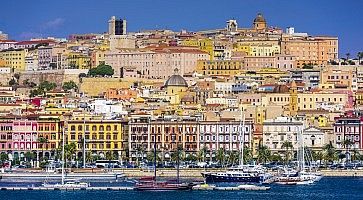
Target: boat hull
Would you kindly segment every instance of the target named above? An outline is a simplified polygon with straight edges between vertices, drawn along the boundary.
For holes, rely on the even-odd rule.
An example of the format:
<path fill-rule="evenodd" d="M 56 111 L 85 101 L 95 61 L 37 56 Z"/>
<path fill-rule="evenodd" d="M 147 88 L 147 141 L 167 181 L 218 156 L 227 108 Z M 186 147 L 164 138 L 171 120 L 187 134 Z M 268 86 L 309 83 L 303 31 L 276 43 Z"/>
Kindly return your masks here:
<path fill-rule="evenodd" d="M 3 174 L 2 177 L 4 180 L 8 179 L 15 180 L 13 179 L 20 180 L 59 180 L 63 179 L 61 174 L 57 174 L 37 173 L 10 173 L 8 174 Z M 64 178 L 71 179 L 94 180 L 116 180 L 124 176 L 121 174 L 96 174 L 76 173 L 78 174 L 75 173 L 71 174 L 66 174 Z"/>
<path fill-rule="evenodd" d="M 263 182 L 263 177 L 261 176 L 242 177 L 221 176 L 214 174 L 209 173 L 206 173 L 202 174 L 205 179 L 205 180 L 207 183 L 224 182 L 234 182 L 251 183 L 259 183 Z"/>

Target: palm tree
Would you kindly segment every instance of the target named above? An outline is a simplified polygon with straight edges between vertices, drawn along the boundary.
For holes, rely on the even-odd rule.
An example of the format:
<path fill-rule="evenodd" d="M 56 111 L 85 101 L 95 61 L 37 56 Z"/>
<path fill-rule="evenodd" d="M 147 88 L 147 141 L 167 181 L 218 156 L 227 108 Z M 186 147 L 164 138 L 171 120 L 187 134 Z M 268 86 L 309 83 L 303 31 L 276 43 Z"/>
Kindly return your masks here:
<path fill-rule="evenodd" d="M 349 61 L 350 53 L 346 53 L 345 56 L 346 54 L 346 61 L 348 62 Z"/>
<path fill-rule="evenodd" d="M 260 144 L 257 151 L 257 159 L 259 163 L 265 163 L 269 160 L 271 156 L 271 152 L 269 148 L 267 146 L 263 145 Z"/>
<path fill-rule="evenodd" d="M 27 151 L 24 155 L 25 158 L 27 162 L 28 162 L 32 161 L 35 157 L 34 153 L 30 151 Z"/>
<path fill-rule="evenodd" d="M 141 153 L 141 160 L 143 160 L 144 150 L 143 146 L 138 146 L 136 151 L 137 151 L 136 159 L 138 160 L 136 160 L 137 166 L 139 166 L 139 156 Z"/>
<path fill-rule="evenodd" d="M 281 147 L 281 148 L 285 148 L 285 164 L 287 164 L 289 162 L 290 158 L 290 153 L 289 149 L 291 148 L 292 150 L 293 146 L 292 143 L 289 141 L 284 141 Z"/>
<path fill-rule="evenodd" d="M 206 155 L 208 150 L 207 146 L 203 146 L 199 151 L 197 155 L 197 159 L 199 162 L 203 162 L 201 161 L 205 162 L 206 160 Z"/>
<path fill-rule="evenodd" d="M 48 139 L 43 137 L 39 137 L 38 139 L 38 143 L 41 144 L 42 148 L 42 157 L 43 161 L 45 156 L 44 155 L 44 144 L 48 143 Z"/>
<path fill-rule="evenodd" d="M 92 163 L 94 160 L 94 155 L 93 157 L 92 152 L 88 151 L 87 150 L 86 157 L 86 162 L 88 163 Z"/>
<path fill-rule="evenodd" d="M 312 151 L 312 156 L 315 161 L 319 160 L 319 161 L 320 166 L 323 159 L 324 159 L 324 155 L 322 151 Z"/>
<path fill-rule="evenodd" d="M 222 167 L 224 166 L 225 158 L 225 152 L 224 148 L 220 148 L 217 150 L 216 157 L 216 158 L 220 165 L 222 165 Z"/>
<path fill-rule="evenodd" d="M 323 156 L 325 161 L 325 165 L 326 167 L 327 161 L 329 162 L 333 162 L 337 157 L 337 153 L 331 142 L 328 144 L 324 145 L 323 150 Z"/>
<path fill-rule="evenodd" d="M 252 158 L 252 153 L 251 149 L 245 146 L 244 148 L 243 155 L 243 163 L 248 163 L 252 160 L 253 156 Z"/>
<path fill-rule="evenodd" d="M 73 155 L 76 153 L 76 146 L 75 142 L 71 142 L 73 143 L 67 144 L 65 145 L 64 148 L 65 161 L 63 162 L 65 162 L 65 166 L 67 166 L 67 162 L 68 160 L 72 160 L 73 159 Z"/>
<path fill-rule="evenodd" d="M 239 155 L 240 155 L 239 151 L 229 151 L 228 156 L 229 154 L 228 159 L 228 163 L 232 165 L 238 164 L 239 159 Z"/>
<path fill-rule="evenodd" d="M 363 52 L 358 52 L 357 55 L 358 61 L 358 65 L 362 64 L 361 63 L 361 61 L 363 57 Z"/>
<path fill-rule="evenodd" d="M 348 161 L 348 157 L 347 154 L 349 154 L 349 150 L 350 146 L 352 146 L 354 144 L 351 140 L 347 139 L 345 139 L 342 143 L 343 147 L 344 146 L 346 150 L 346 161 Z"/>

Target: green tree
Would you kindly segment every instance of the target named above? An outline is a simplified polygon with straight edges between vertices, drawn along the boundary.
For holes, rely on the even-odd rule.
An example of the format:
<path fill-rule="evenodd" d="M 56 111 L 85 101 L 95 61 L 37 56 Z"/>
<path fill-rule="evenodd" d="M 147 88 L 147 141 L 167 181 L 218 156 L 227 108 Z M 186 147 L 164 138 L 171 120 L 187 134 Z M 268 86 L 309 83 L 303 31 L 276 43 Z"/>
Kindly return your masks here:
<path fill-rule="evenodd" d="M 6 152 L 1 152 L 0 156 L 0 160 L 2 164 L 9 159 L 8 154 L 4 153 Z"/>
<path fill-rule="evenodd" d="M 107 65 L 100 65 L 96 67 L 89 70 L 88 75 L 91 76 L 99 76 L 103 77 L 108 76 L 112 76 L 114 74 L 114 70 L 111 66 Z"/>
<path fill-rule="evenodd" d="M 24 156 L 26 160 L 26 161 L 30 162 L 35 159 L 36 156 L 35 156 L 34 152 L 28 151 L 24 154 Z"/>
<path fill-rule="evenodd" d="M 183 160 L 185 159 L 184 152 L 182 145 L 178 145 L 175 152 L 174 150 L 171 154 L 171 160 L 174 162 L 178 162 L 176 161 L 180 160 L 178 161 Z"/>
<path fill-rule="evenodd" d="M 136 158 L 137 159 L 136 162 L 137 166 L 139 166 L 139 158 L 141 154 L 141 160 L 143 160 L 144 155 L 145 151 L 142 145 L 141 145 L 137 147 L 136 152 L 137 153 Z"/>
<path fill-rule="evenodd" d="M 346 154 L 350 154 L 350 153 L 349 150 L 350 152 L 350 147 L 354 144 L 351 140 L 347 139 L 345 139 L 342 143 L 342 144 L 345 148 L 346 150 Z M 346 161 L 348 161 L 348 157 L 346 157 Z"/>
<path fill-rule="evenodd" d="M 67 161 L 69 161 L 73 160 L 74 156 L 74 155 L 76 152 L 76 144 L 77 143 L 73 142 L 69 144 L 66 144 L 64 147 L 65 160 L 64 163 L 65 161 L 65 166 L 67 166 Z"/>
<path fill-rule="evenodd" d="M 291 150 L 293 147 L 292 143 L 289 141 L 284 141 L 281 147 L 282 148 L 286 149 L 285 150 L 285 164 L 289 163 L 291 156 L 290 148 Z"/>
<path fill-rule="evenodd" d="M 220 148 L 217 150 L 216 157 L 216 158 L 219 164 L 222 165 L 222 168 L 225 164 L 225 156 L 226 158 L 225 154 L 225 150 L 224 148 Z"/>
<path fill-rule="evenodd" d="M 66 91 L 73 90 L 71 89 L 77 90 L 78 88 L 77 84 L 73 81 L 72 80 L 68 82 L 64 82 L 64 83 L 62 87 L 63 90 Z"/>
<path fill-rule="evenodd" d="M 240 155 L 239 151 L 229 151 L 228 154 L 228 163 L 232 165 L 237 165 L 239 160 L 239 155 Z"/>
<path fill-rule="evenodd" d="M 146 159 L 150 162 L 154 162 L 155 158 L 154 160 L 154 150 L 152 150 L 148 152 L 147 155 Z M 157 149 L 156 153 L 156 157 L 157 161 L 161 161 L 161 159 L 159 155 L 159 151 Z"/>
<path fill-rule="evenodd" d="M 259 145 L 257 152 L 258 156 L 257 154 L 257 159 L 259 163 L 265 163 L 269 160 L 271 156 L 271 152 L 269 148 L 267 146 L 263 145 Z"/>
<path fill-rule="evenodd" d="M 244 163 L 248 163 L 253 160 L 252 152 L 250 148 L 246 146 L 244 146 L 244 152 L 243 150 L 244 159 L 243 157 Z"/>
<path fill-rule="evenodd" d="M 13 78 L 8 82 L 9 86 L 13 86 L 17 85 L 17 81 Z"/>
<path fill-rule="evenodd" d="M 346 53 L 345 56 L 346 54 L 346 61 L 348 61 L 350 57 L 350 53 Z"/>
<path fill-rule="evenodd" d="M 57 87 L 56 83 L 45 81 L 44 81 L 40 83 L 38 87 L 38 89 L 39 89 L 45 92 L 48 91 L 50 91 L 56 88 Z"/>
<path fill-rule="evenodd" d="M 205 163 L 206 159 L 206 155 L 208 150 L 207 146 L 203 146 L 199 151 L 197 155 L 197 160 L 200 162 L 204 161 Z"/>
<path fill-rule="evenodd" d="M 361 65 L 362 64 L 361 61 L 363 57 L 363 52 L 358 52 L 357 55 L 358 61 L 358 65 Z"/>
<path fill-rule="evenodd" d="M 271 161 L 279 162 L 283 161 L 283 160 L 280 154 L 276 153 L 275 153 L 271 155 Z"/>
<path fill-rule="evenodd" d="M 325 163 L 325 167 L 327 163 L 328 160 L 328 162 L 332 162 L 336 160 L 337 158 L 337 153 L 331 142 L 328 144 L 324 145 L 323 150 L 323 155 Z"/>

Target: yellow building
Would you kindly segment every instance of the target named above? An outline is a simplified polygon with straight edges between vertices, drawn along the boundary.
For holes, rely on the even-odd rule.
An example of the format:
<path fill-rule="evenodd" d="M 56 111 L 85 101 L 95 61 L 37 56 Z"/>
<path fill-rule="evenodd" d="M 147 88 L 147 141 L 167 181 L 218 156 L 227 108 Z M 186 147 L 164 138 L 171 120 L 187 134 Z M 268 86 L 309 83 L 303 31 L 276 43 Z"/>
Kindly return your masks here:
<path fill-rule="evenodd" d="M 210 39 L 189 39 L 181 41 L 181 46 L 186 46 L 197 47 L 201 50 L 206 52 L 210 55 L 210 59 L 213 60 L 214 60 L 214 41 Z"/>
<path fill-rule="evenodd" d="M 25 58 L 28 52 L 28 50 L 26 49 L 20 49 L 18 50 L 12 50 L 0 51 L 0 59 L 5 61 L 5 67 L 10 67 L 12 70 L 17 71 L 24 71 L 25 69 Z"/>
<path fill-rule="evenodd" d="M 83 69 L 90 69 L 91 67 L 91 57 L 87 55 L 80 53 L 78 53 L 72 52 L 68 54 L 67 60 L 68 66 L 72 67 L 70 68 Z"/>
<path fill-rule="evenodd" d="M 41 142 L 38 146 L 38 150 L 44 152 L 44 156 L 48 158 L 53 157 L 55 152 L 54 150 L 55 150 L 61 147 L 62 131 L 61 126 L 61 122 L 59 116 L 60 115 L 40 115 L 37 121 L 37 126 L 38 138 L 45 138 L 47 142 L 43 144 Z"/>
<path fill-rule="evenodd" d="M 101 65 L 105 64 L 105 56 L 106 50 L 94 50 L 91 54 L 91 64 L 92 68 L 99 66 L 97 65 Z"/>
<path fill-rule="evenodd" d="M 238 43 L 234 43 L 233 46 L 233 52 L 241 52 L 245 53 L 246 56 L 250 56 L 251 54 L 251 48 L 249 44 L 242 43 L 240 42 L 236 42 Z"/>
<path fill-rule="evenodd" d="M 252 45 L 250 46 L 250 50 L 249 55 L 258 57 L 261 56 L 273 56 L 280 53 L 280 46 L 276 44 L 274 45 Z"/>
<path fill-rule="evenodd" d="M 243 61 L 233 60 L 224 60 L 204 61 L 200 60 L 198 61 L 197 62 L 197 72 L 204 75 L 223 75 L 232 76 L 236 75 L 240 73 L 244 65 Z"/>
<path fill-rule="evenodd" d="M 72 119 L 67 122 L 67 143 L 69 144 L 73 142 L 76 144 L 77 157 L 82 157 L 83 143 L 84 136 L 86 141 L 85 148 L 87 152 L 91 151 L 92 153 L 96 153 L 102 157 L 106 155 L 109 151 L 114 155 L 119 155 L 114 157 L 114 159 L 119 159 L 119 156 L 124 155 L 127 146 L 123 138 L 123 128 L 124 122 L 120 120 L 103 120 L 94 116 L 88 115 L 79 114 L 72 117 Z"/>

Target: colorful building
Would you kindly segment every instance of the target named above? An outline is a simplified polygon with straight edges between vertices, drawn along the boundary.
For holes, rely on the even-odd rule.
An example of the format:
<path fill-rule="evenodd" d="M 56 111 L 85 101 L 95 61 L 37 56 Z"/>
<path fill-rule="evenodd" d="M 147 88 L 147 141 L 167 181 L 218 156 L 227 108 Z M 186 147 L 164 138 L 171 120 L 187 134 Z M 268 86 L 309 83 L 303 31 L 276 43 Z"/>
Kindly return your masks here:
<path fill-rule="evenodd" d="M 4 60 L 5 62 L 6 67 L 10 67 L 13 71 L 24 71 L 26 63 L 25 62 L 25 57 L 27 56 L 28 50 L 26 49 L 18 49 L 14 50 L 5 50 L 0 52 L 0 59 Z"/>

